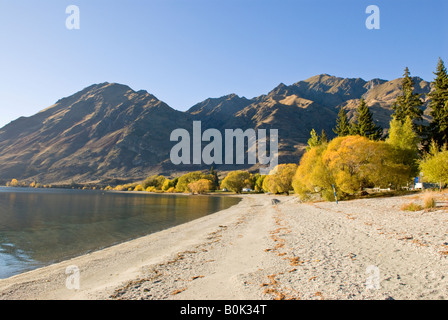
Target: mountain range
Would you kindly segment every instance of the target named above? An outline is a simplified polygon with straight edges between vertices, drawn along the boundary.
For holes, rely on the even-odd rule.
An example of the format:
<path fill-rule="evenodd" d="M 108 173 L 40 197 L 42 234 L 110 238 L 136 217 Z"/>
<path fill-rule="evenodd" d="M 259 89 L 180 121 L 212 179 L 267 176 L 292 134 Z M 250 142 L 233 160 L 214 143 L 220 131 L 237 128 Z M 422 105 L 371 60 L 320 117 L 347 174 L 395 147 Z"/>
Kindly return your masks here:
<path fill-rule="evenodd" d="M 374 79 L 367 81 L 360 78 L 344 78 L 323 74 L 290 85 L 280 84 L 268 93 L 250 99 L 233 94 L 217 98 L 209 98 L 193 106 L 185 112 L 176 110 L 146 91 L 135 91 L 126 85 L 106 82 L 92 85 L 29 117 L 20 117 L 0 129 L 0 184 L 13 178 L 49 184 L 92 183 L 110 184 L 126 181 L 135 181 L 152 174 L 161 174 L 172 176 L 188 171 L 209 169 L 210 165 L 173 165 L 170 160 L 170 150 L 177 142 L 170 141 L 170 134 L 174 129 L 183 128 L 191 132 L 193 121 L 201 121 L 202 129 L 215 128 L 222 132 L 226 129 L 279 129 L 279 163 L 298 162 L 305 149 L 310 132 L 313 128 L 318 132 L 324 129 L 329 137 L 335 136 L 332 131 L 340 108 L 345 108 L 350 118 L 355 118 L 360 98 L 364 97 L 378 124 L 387 130 L 392 112 L 391 106 L 401 91 L 401 79 L 390 80 Z M 422 94 L 426 120 L 429 112 L 427 105 L 431 84 L 418 77 L 414 77 L 415 91 Z M 215 165 L 216 169 L 223 171 L 241 169 L 255 170 L 256 165 Z"/>

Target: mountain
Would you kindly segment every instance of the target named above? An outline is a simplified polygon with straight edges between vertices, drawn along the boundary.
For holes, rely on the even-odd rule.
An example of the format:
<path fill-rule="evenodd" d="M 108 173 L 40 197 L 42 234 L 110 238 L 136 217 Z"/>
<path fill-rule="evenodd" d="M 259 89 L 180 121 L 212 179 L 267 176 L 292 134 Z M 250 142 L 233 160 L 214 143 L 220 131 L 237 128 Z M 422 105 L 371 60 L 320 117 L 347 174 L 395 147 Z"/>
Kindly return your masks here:
<path fill-rule="evenodd" d="M 91 86 L 69 97 L 60 100 L 50 107 L 30 117 L 21 117 L 0 129 L 0 166 L 1 178 L 29 178 L 44 182 L 62 182 L 99 180 L 125 177 L 130 178 L 138 178 L 152 170 L 161 172 L 161 163 L 168 158 L 170 149 L 166 141 L 169 141 L 171 131 L 181 126 L 191 126 L 191 122 L 185 113 L 175 110 L 145 91 L 135 92 L 126 86 L 118 84 L 103 83 Z"/>
<path fill-rule="evenodd" d="M 108 183 L 124 180 L 129 181 L 141 179 L 148 175 L 157 173 L 169 175 L 192 170 L 209 169 L 209 165 L 174 165 L 170 160 L 170 150 L 178 142 L 170 141 L 170 135 L 173 130 L 183 128 L 192 133 L 192 121 L 201 121 L 202 129 L 215 128 L 222 132 L 226 129 L 279 129 L 279 162 L 298 162 L 303 152 L 311 130 L 324 131 L 331 137 L 338 110 L 342 107 L 348 111 L 350 117 L 357 116 L 354 111 L 359 103 L 359 99 L 363 96 L 378 122 L 383 128 L 387 128 L 392 111 L 391 105 L 400 93 L 401 79 L 389 81 L 378 79 L 368 81 L 358 78 L 343 78 L 322 74 L 290 85 L 280 84 L 268 93 L 251 99 L 232 94 L 217 98 L 210 98 L 193 106 L 186 112 L 177 111 L 144 90 L 136 91 L 124 85 L 108 82 L 90 86 L 68 97 L 59 100 L 53 105 L 30 117 L 21 117 L 0 129 L 0 183 L 14 178 L 45 183 L 83 183 L 87 182 Z M 431 88 L 429 83 L 416 77 L 415 82 L 416 91 L 422 93 L 425 103 Z M 251 165 L 215 165 L 220 170 L 251 169 Z"/>

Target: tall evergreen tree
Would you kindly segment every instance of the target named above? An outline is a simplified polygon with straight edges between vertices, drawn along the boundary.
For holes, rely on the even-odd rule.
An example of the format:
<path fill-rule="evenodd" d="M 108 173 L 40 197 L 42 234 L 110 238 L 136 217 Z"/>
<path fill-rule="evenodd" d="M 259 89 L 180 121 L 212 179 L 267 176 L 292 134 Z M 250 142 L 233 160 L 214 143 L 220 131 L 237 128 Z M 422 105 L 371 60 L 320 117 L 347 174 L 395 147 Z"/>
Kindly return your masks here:
<path fill-rule="evenodd" d="M 219 189 L 219 180 L 217 170 L 215 170 L 213 166 L 211 166 L 210 173 L 212 184 L 212 185 L 214 189 L 215 190 Z"/>
<path fill-rule="evenodd" d="M 395 102 L 392 107 L 394 111 L 393 117 L 397 120 L 403 123 L 405 122 L 407 116 L 409 116 L 413 122 L 414 126 L 414 129 L 417 129 L 417 122 L 422 120 L 423 111 L 421 107 L 423 103 L 420 98 L 421 94 L 414 93 L 414 82 L 410 76 L 410 73 L 408 67 L 406 67 L 402 82 L 402 94 L 398 96 Z"/>
<path fill-rule="evenodd" d="M 430 124 L 428 141 L 434 140 L 440 146 L 448 142 L 448 76 L 447 71 L 441 58 L 439 58 L 437 69 L 434 73 L 436 77 L 432 83 L 435 89 L 429 94 L 430 100 L 429 106 L 431 109 L 432 122 Z"/>
<path fill-rule="evenodd" d="M 382 136 L 382 128 L 374 123 L 372 114 L 367 106 L 363 97 L 362 97 L 360 101 L 360 105 L 359 105 L 357 110 L 358 116 L 357 121 L 352 125 L 352 129 L 350 134 L 363 136 L 368 138 L 371 140 L 379 140 Z"/>
<path fill-rule="evenodd" d="M 338 113 L 338 117 L 336 121 L 336 126 L 333 130 L 333 131 L 337 136 L 341 137 L 346 136 L 350 134 L 351 127 L 349 122 L 348 119 L 347 114 L 344 108 L 341 107 Z"/>

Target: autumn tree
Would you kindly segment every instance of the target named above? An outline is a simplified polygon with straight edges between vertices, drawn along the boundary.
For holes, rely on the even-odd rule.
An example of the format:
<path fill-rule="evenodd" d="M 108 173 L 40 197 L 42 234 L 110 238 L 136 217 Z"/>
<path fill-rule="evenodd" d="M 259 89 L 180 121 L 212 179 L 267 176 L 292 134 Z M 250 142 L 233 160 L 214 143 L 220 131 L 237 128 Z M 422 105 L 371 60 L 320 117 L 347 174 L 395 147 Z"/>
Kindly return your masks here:
<path fill-rule="evenodd" d="M 265 178 L 263 182 L 263 189 L 275 194 L 285 193 L 289 196 L 289 193 L 292 189 L 292 180 L 297 170 L 297 165 L 293 163 L 288 164 L 281 164 L 276 166 Z"/>
<path fill-rule="evenodd" d="M 142 188 L 146 190 L 149 187 L 154 187 L 154 189 L 159 190 L 161 190 L 164 183 L 166 179 L 164 176 L 158 175 L 153 175 L 144 180 L 141 184 Z"/>
<path fill-rule="evenodd" d="M 229 172 L 225 178 L 223 180 L 221 184 L 221 188 L 226 188 L 236 193 L 241 193 L 243 188 L 249 185 L 250 183 L 251 175 L 249 172 L 245 171 L 237 170 L 238 171 L 233 171 Z"/>
<path fill-rule="evenodd" d="M 199 194 L 203 194 L 212 190 L 213 190 L 214 186 L 213 182 L 209 179 L 202 179 L 195 181 L 188 184 L 188 187 L 190 191 L 194 194 L 196 193 Z"/>
<path fill-rule="evenodd" d="M 254 189 L 256 192 L 260 192 L 264 190 L 263 188 L 263 184 L 264 180 L 265 179 L 267 175 L 261 175 L 258 173 L 257 172 L 254 176 Z"/>
<path fill-rule="evenodd" d="M 396 161 L 394 150 L 391 145 L 381 141 L 373 141 L 361 136 L 348 136 L 343 138 L 337 138 L 330 142 L 322 156 L 324 164 L 327 165 L 333 176 L 337 187 L 343 192 L 349 194 L 353 194 L 367 187 L 382 186 L 392 186 L 396 187 L 407 183 L 410 178 L 410 169 L 408 165 Z"/>
<path fill-rule="evenodd" d="M 303 155 L 292 181 L 292 186 L 295 192 L 302 200 L 306 200 L 310 198 L 315 194 L 318 194 L 326 200 L 330 200 L 334 197 L 332 189 L 332 185 L 334 184 L 334 178 L 328 167 L 324 163 L 322 157 L 323 152 L 327 149 L 327 145 L 322 145 L 312 148 Z"/>
<path fill-rule="evenodd" d="M 413 129 L 413 123 L 410 116 L 406 116 L 404 122 L 397 120 L 394 116 L 390 123 L 389 135 L 386 141 L 393 149 L 395 162 L 403 164 L 408 166 L 410 171 L 408 175 L 413 176 L 418 174 L 418 151 L 419 138 L 417 134 Z"/>
<path fill-rule="evenodd" d="M 185 192 L 189 191 L 188 186 L 191 183 L 198 180 L 203 179 L 207 179 L 211 181 L 212 181 L 212 179 L 209 175 L 205 174 L 200 171 L 194 171 L 196 172 L 191 172 L 183 175 L 179 178 L 175 188 L 177 192 Z"/>
<path fill-rule="evenodd" d="M 426 181 L 431 182 L 438 183 L 440 189 L 448 183 L 448 152 L 446 148 L 441 151 L 437 150 L 433 150 L 433 152 L 426 154 L 422 160 L 420 164 L 420 168 L 424 178 Z"/>

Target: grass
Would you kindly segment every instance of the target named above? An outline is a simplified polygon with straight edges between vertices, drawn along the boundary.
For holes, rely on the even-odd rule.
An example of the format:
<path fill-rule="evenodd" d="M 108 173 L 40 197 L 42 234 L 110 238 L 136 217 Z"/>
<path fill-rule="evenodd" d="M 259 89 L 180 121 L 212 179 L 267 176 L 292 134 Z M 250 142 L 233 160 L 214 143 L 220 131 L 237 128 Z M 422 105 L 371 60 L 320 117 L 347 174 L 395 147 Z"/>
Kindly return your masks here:
<path fill-rule="evenodd" d="M 419 204 L 414 203 L 416 202 L 411 202 L 411 203 L 403 205 L 401 208 L 401 210 L 406 211 L 414 211 L 412 212 L 423 210 L 423 207 Z"/>
<path fill-rule="evenodd" d="M 433 192 L 428 192 L 424 194 L 423 198 L 424 208 L 427 209 L 436 207 L 436 202 L 433 194 L 431 193 Z"/>

